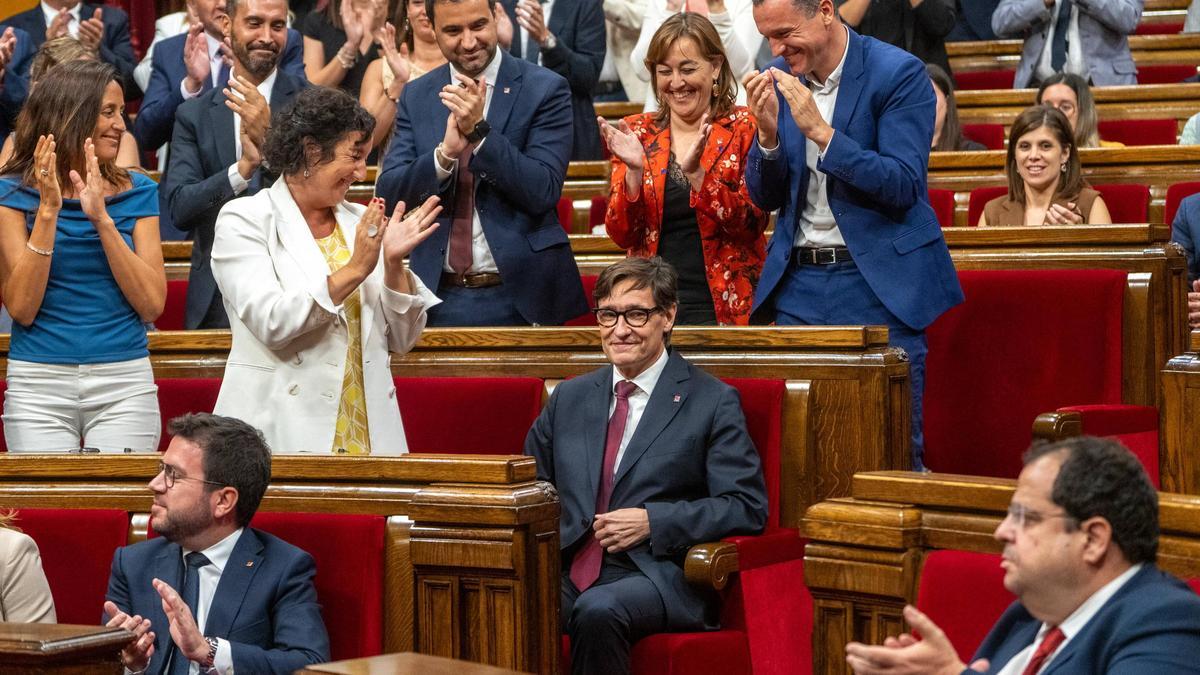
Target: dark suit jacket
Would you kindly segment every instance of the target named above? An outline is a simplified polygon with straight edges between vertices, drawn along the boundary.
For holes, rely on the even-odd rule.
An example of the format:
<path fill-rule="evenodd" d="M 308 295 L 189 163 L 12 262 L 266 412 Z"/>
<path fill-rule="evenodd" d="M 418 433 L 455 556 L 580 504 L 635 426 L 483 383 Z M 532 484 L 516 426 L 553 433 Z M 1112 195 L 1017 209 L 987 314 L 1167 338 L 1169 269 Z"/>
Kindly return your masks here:
<path fill-rule="evenodd" d="M 13 26 L 16 45 L 9 63 L 5 66 L 3 79 L 0 83 L 0 138 L 7 138 L 14 128 L 16 117 L 23 105 L 28 94 L 30 69 L 36 50 L 28 33 L 22 29 Z M 0 23 L 0 35 L 5 31 L 6 25 Z"/>
<path fill-rule="evenodd" d="M 528 322 L 555 326 L 588 311 L 577 267 L 565 232 L 558 221 L 556 209 L 565 178 L 572 133 L 568 82 L 555 73 L 497 50 L 501 65 L 487 117 L 492 130 L 478 151 L 467 160 L 476 180 L 475 205 L 505 288 L 512 294 L 516 308 Z M 404 86 L 397 113 L 393 138 L 377 180 L 376 194 L 386 199 L 390 211 L 399 199 L 414 207 L 432 195 L 441 195 L 444 206 L 437 230 L 411 253 L 411 268 L 432 292 L 437 292 L 448 246 L 455 183 L 453 176 L 442 184 L 435 173 L 433 152 L 444 136 L 448 113 L 437 94 L 450 80 L 449 65 L 444 65 Z"/>
<path fill-rule="evenodd" d="M 671 630 L 696 630 L 715 627 L 716 620 L 711 601 L 685 582 L 682 562 L 690 546 L 732 535 L 756 533 L 767 523 L 768 506 L 760 459 L 749 436 L 737 391 L 672 352 L 617 469 L 609 509 L 646 508 L 650 519 L 651 538 L 629 551 L 629 557 L 662 595 Z M 536 457 L 539 479 L 554 483 L 561 501 L 560 543 L 566 571 L 576 549 L 592 532 L 612 391 L 612 366 L 560 383 L 526 438 L 525 453 Z"/>
<path fill-rule="evenodd" d="M 1097 674 L 1116 675 L 1180 675 L 1197 672 L 1196 658 L 1200 653 L 1200 597 L 1180 581 L 1148 563 L 1119 589 L 1081 631 L 1068 642 L 1039 675 Z M 1034 617 L 1017 601 L 1007 609 L 987 636 L 973 659 L 986 658 L 990 660 L 989 674 L 999 672 L 1013 657 L 1034 641 L 1042 623 Z"/>
<path fill-rule="evenodd" d="M 154 150 L 170 140 L 176 110 L 184 101 L 181 91 L 181 84 L 188 74 L 183 59 L 183 52 L 187 37 L 185 33 L 165 39 L 155 46 L 151 62 L 151 74 L 143 102 L 136 118 L 132 131 L 142 149 Z M 288 72 L 301 79 L 305 79 L 302 51 L 302 38 L 297 31 L 288 28 L 288 36 L 285 48 L 277 65 L 281 71 Z M 201 95 L 212 89 L 211 80 L 205 80 L 201 90 Z M 224 86 L 224 79 L 217 86 Z"/>
<path fill-rule="evenodd" d="M 193 247 L 184 323 L 187 329 L 197 328 L 214 300 L 217 290 L 210 265 L 215 222 L 221 207 L 236 196 L 228 180 L 228 168 L 237 162 L 233 113 L 225 104 L 225 97 L 221 90 L 215 88 L 198 97 L 185 102 L 178 107 L 167 167 L 161 182 L 160 198 L 163 212 L 169 212 L 177 229 L 192 233 Z M 305 80 L 284 71 L 278 71 L 270 99 L 271 110 L 277 111 L 291 101 L 299 91 L 308 86 Z M 264 186 L 261 166 L 242 196 L 249 196 Z"/>
<path fill-rule="evenodd" d="M 605 18 L 601 0 L 555 0 L 547 27 L 554 36 L 557 43 L 553 49 L 541 50 L 541 65 L 558 73 L 567 79 L 571 89 L 573 120 L 573 141 L 572 160 L 598 160 L 603 158 L 602 147 L 593 101 L 593 91 L 599 79 L 606 52 Z M 517 26 L 514 0 L 506 0 L 503 4 L 514 26 Z M 510 52 L 518 57 L 525 57 L 524 44 L 515 39 Z"/>
<path fill-rule="evenodd" d="M 991 17 L 1000 0 L 958 0 L 958 17 L 955 29 L 947 37 L 948 41 L 960 41 L 993 40 L 997 39 L 991 27 Z"/>
<path fill-rule="evenodd" d="M 827 198 L 846 244 L 866 282 L 889 311 L 914 330 L 922 330 L 946 310 L 962 301 L 963 295 L 938 222 L 928 200 L 926 174 L 935 113 L 935 98 L 922 62 L 903 50 L 851 31 L 832 122 L 835 133 L 817 167 L 827 175 Z M 753 321 L 768 322 L 775 318 L 773 293 L 790 263 L 795 235 L 807 195 L 806 139 L 792 120 L 787 103 L 779 93 L 779 154 L 768 160 L 756 142 L 751 149 L 745 180 L 751 199 L 765 211 L 780 210 L 754 300 Z M 788 71 L 788 66 L 781 57 L 769 65 Z"/>
<path fill-rule="evenodd" d="M 99 55 L 101 60 L 116 67 L 122 79 L 127 100 L 138 98 L 142 93 L 133 78 L 133 71 L 136 64 L 130 40 L 129 18 L 126 12 L 112 5 L 91 4 L 85 2 L 80 5 L 80 21 L 90 19 L 97 8 L 101 8 L 104 33 L 99 49 Z M 45 42 L 47 24 L 40 3 L 28 10 L 17 14 L 4 21 L 4 23 L 20 28 L 28 33 L 35 51 Z"/>
<path fill-rule="evenodd" d="M 239 538 L 218 583 L 206 621 L 205 636 L 223 638 L 231 643 L 234 671 L 241 673 L 290 673 L 307 665 L 330 661 L 329 643 L 313 581 L 316 566 L 309 554 L 269 534 L 246 527 Z M 145 673 L 152 675 L 162 673 L 172 640 L 160 598 L 150 581 L 159 578 L 177 590 L 181 588 L 181 547 L 161 537 L 120 548 L 115 552 L 106 597 L 126 613 L 150 619 L 155 636 L 155 652 Z"/>
<path fill-rule="evenodd" d="M 1189 284 L 1200 277 L 1200 195 L 1193 195 L 1181 200 L 1172 227 L 1172 241 L 1180 244 L 1184 249 L 1188 263 L 1188 278 Z"/>

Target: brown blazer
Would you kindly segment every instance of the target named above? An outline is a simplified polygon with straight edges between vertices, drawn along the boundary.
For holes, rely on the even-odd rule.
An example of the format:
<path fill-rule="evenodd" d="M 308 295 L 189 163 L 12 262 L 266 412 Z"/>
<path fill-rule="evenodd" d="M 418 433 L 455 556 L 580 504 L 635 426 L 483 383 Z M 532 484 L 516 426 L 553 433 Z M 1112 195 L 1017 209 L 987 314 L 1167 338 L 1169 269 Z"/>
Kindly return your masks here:
<path fill-rule="evenodd" d="M 1002 226 L 1009 227 L 1024 226 L 1024 206 L 1006 195 L 989 201 L 983 208 L 987 226 Z M 1098 191 L 1088 188 L 1083 188 L 1077 197 L 1073 200 L 1062 198 L 1055 199 L 1054 202 L 1066 207 L 1068 202 L 1074 201 L 1086 224 L 1094 202 L 1100 195 Z"/>
<path fill-rule="evenodd" d="M 42 567 L 37 545 L 28 535 L 0 526 L 0 621 L 26 623 L 56 623 L 56 614 L 50 589 Z"/>

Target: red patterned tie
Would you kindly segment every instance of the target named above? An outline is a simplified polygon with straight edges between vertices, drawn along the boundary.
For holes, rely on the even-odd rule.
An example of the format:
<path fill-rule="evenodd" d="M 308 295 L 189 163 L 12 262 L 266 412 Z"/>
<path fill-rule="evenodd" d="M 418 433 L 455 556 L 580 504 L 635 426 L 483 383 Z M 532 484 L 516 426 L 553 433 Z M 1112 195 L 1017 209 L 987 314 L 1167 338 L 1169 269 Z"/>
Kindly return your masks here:
<path fill-rule="evenodd" d="M 1043 640 L 1036 650 L 1031 660 L 1028 665 L 1022 673 L 1022 675 L 1035 675 L 1039 672 L 1046 661 L 1057 649 L 1065 639 L 1065 635 L 1059 627 L 1055 627 L 1046 634 Z"/>
<path fill-rule="evenodd" d="M 473 175 L 466 165 L 466 156 L 459 158 L 457 170 L 455 200 L 452 217 L 450 240 L 449 263 L 452 270 L 459 275 L 465 274 L 470 267 L 473 259 L 472 251 L 474 204 L 474 194 Z"/>
<path fill-rule="evenodd" d="M 596 514 L 607 513 L 612 490 L 616 460 L 627 422 L 629 410 L 629 396 L 637 389 L 637 385 L 627 379 L 616 383 L 616 406 L 609 421 L 599 488 L 596 501 Z M 571 564 L 570 577 L 578 590 L 582 592 L 592 585 L 599 576 L 603 554 L 600 544 L 593 533 L 589 533 L 587 540 L 577 552 Z"/>

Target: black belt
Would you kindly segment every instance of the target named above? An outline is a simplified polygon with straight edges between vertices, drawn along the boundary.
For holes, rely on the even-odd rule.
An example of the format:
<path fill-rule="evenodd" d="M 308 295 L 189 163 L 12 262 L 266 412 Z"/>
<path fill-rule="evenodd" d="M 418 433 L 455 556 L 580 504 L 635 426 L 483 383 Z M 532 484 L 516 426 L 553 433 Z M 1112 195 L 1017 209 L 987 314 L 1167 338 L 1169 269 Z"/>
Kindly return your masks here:
<path fill-rule="evenodd" d="M 793 250 L 793 260 L 795 264 L 829 265 L 853 260 L 848 248 L 843 246 L 833 247 L 798 247 Z"/>
<path fill-rule="evenodd" d="M 444 272 L 441 277 L 441 284 L 450 285 L 467 288 L 482 288 L 496 286 L 502 283 L 499 273 L 470 273 L 461 275 L 454 273 L 446 273 Z"/>

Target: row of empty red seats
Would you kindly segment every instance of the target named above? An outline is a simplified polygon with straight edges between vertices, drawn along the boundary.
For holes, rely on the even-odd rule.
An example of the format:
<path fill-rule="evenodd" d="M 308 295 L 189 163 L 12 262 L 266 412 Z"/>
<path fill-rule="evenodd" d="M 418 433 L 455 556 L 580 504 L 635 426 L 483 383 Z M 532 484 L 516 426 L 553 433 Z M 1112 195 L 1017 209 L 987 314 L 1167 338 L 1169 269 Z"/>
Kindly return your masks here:
<path fill-rule="evenodd" d="M 954 78 L 958 90 L 989 90 L 1012 89 L 1015 79 L 1015 69 L 989 69 L 972 71 L 955 71 Z M 1137 78 L 1138 84 L 1167 84 L 1182 83 L 1185 79 L 1197 75 L 1197 68 L 1195 64 L 1138 64 Z"/>
<path fill-rule="evenodd" d="M 1164 118 L 1154 119 L 1103 120 L 1098 123 L 1099 136 L 1104 140 L 1122 143 L 1127 146 L 1174 145 L 1178 142 L 1178 122 L 1174 119 Z M 1005 150 L 1006 127 L 1002 124 L 962 124 L 962 131 L 964 136 L 983 145 L 990 150 Z"/>

